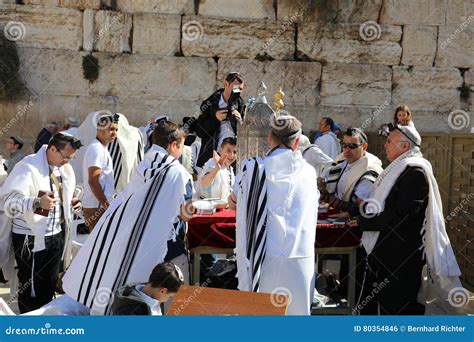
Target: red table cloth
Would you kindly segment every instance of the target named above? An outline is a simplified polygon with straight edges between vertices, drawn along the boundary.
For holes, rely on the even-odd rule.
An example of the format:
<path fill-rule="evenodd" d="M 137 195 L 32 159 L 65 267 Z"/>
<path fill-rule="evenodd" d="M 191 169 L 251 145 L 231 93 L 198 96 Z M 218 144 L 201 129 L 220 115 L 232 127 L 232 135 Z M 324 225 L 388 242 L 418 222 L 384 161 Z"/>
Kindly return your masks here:
<path fill-rule="evenodd" d="M 221 248 L 235 248 L 235 221 L 236 223 L 235 211 L 231 210 L 221 210 L 212 215 L 193 215 L 193 217 L 189 222 L 189 226 L 187 236 L 189 248 L 193 248 L 203 246 Z M 317 224 L 316 241 L 315 247 L 319 248 L 334 247 L 346 247 L 355 246 L 359 244 L 362 232 L 357 228 L 350 228 L 342 225 L 326 224 Z M 327 214 L 323 213 L 319 214 L 317 219 L 325 219 L 330 214 L 335 213 L 332 209 Z"/>

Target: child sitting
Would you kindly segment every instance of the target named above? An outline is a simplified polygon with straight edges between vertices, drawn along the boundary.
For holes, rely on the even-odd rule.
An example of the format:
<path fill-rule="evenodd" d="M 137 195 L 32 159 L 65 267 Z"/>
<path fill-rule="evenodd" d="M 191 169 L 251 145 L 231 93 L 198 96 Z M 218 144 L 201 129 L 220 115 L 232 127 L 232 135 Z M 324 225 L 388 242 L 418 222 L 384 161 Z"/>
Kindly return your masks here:
<path fill-rule="evenodd" d="M 196 192 L 200 199 L 211 198 L 218 198 L 226 201 L 232 189 L 234 181 L 234 173 L 231 165 L 234 163 L 237 157 L 237 146 L 236 138 L 232 137 L 224 139 L 219 149 L 219 153 L 213 152 L 213 158 L 208 160 L 204 166 L 199 176 Z"/>
<path fill-rule="evenodd" d="M 184 282 L 184 278 L 180 269 L 171 262 L 164 262 L 157 265 L 152 271 L 147 284 L 132 284 L 124 286 L 118 289 L 115 294 L 114 300 L 112 304 L 112 315 L 162 315 L 160 304 L 166 302 L 171 298 L 175 297 L 178 290 Z"/>

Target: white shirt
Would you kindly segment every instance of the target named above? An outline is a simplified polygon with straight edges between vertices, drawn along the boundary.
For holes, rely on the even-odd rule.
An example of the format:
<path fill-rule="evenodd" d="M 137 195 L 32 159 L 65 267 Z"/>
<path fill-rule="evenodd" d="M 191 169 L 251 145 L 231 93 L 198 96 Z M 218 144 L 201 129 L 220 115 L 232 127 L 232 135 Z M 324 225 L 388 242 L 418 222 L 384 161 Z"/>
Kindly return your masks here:
<path fill-rule="evenodd" d="M 341 153 L 341 148 L 339 143 L 339 139 L 336 137 L 334 133 L 330 132 L 326 133 L 323 134 L 323 135 L 316 139 L 315 143 L 322 151 L 324 153 L 331 158 L 334 159 Z"/>
<path fill-rule="evenodd" d="M 207 161 L 199 175 L 197 187 L 197 193 L 198 197 L 203 198 L 219 198 L 226 201 L 228 197 L 232 190 L 234 183 L 234 175 L 233 170 L 231 165 L 229 168 L 223 168 L 218 171 L 213 181 L 209 187 L 205 188 L 202 187 L 202 178 L 209 173 L 216 165 L 216 161 L 212 158 Z"/>
<path fill-rule="evenodd" d="M 345 184 L 347 177 L 348 172 L 362 159 L 360 159 L 349 165 L 346 160 L 342 166 L 344 170 L 341 176 L 337 185 L 336 194 L 337 198 L 342 199 L 344 195 L 344 190 L 346 186 Z M 364 201 L 368 200 L 373 190 L 374 184 L 368 180 L 364 179 L 356 186 L 355 191 L 356 196 Z"/>
<path fill-rule="evenodd" d="M 316 171 L 317 177 L 325 178 L 330 170 L 333 160 L 323 152 L 316 146 L 312 146 L 314 147 L 309 148 L 301 152 L 303 153 L 303 157 Z"/>
<path fill-rule="evenodd" d="M 224 139 L 230 137 L 234 137 L 235 133 L 232 127 L 230 120 L 224 120 L 220 122 L 220 127 L 218 144 L 216 148 L 220 147 Z M 227 109 L 228 103 L 224 100 L 222 94 L 219 103 L 219 109 Z"/>
<path fill-rule="evenodd" d="M 153 316 L 161 316 L 162 314 L 159 301 L 149 296 L 143 292 L 142 291 L 145 285 L 141 284 L 137 285 L 136 285 L 135 289 L 137 290 L 138 294 L 149 307 L 151 312 L 152 317 Z"/>
<path fill-rule="evenodd" d="M 99 178 L 99 182 L 109 203 L 112 200 L 114 192 L 114 175 L 112 159 L 108 150 L 99 140 L 95 139 L 87 146 L 84 158 L 83 165 L 84 188 L 83 207 L 86 208 L 99 208 L 99 201 L 92 192 L 88 180 L 89 170 L 88 172 L 89 167 L 97 167 L 101 169 L 101 172 Z"/>

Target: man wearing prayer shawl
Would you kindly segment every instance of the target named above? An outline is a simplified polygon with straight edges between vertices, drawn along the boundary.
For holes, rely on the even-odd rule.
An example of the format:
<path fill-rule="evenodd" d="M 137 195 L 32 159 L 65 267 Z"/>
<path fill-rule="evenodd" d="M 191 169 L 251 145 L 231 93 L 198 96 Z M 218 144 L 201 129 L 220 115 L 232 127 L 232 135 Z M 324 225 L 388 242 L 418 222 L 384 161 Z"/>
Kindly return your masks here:
<path fill-rule="evenodd" d="M 73 261 L 63 279 L 63 287 L 67 295 L 91 309 L 91 314 L 110 314 L 113 293 L 119 288 L 130 283 L 146 282 L 154 266 L 163 261 L 167 253 L 167 241 L 176 238 L 175 226 L 181 219 L 189 220 L 192 215 L 191 210 L 186 210 L 185 196 L 192 184 L 191 176 L 178 161 L 184 145 L 184 132 L 175 124 L 164 120 L 158 124 L 153 135 L 154 144 L 147 153 L 145 158 L 137 167 L 129 185 L 123 191 L 110 205 Z"/>
<path fill-rule="evenodd" d="M 230 206 L 237 209 L 236 247 L 238 288 L 245 291 L 271 293 L 274 305 L 281 305 L 281 294 L 289 295 L 288 315 L 309 315 L 314 291 L 314 247 L 316 232 L 316 224 L 319 193 L 317 189 L 315 170 L 303 158 L 298 148 L 301 131 L 301 123 L 294 116 L 286 115 L 272 118 L 271 129 L 268 138 L 272 148 L 264 158 L 255 158 L 244 161 L 242 168 L 236 179 L 233 192 L 229 197 Z"/>
<path fill-rule="evenodd" d="M 385 145 L 387 156 L 391 163 L 379 176 L 374 185 L 374 191 L 366 203 L 364 210 L 356 219 L 349 221 L 350 226 L 358 226 L 364 231 L 362 241 L 369 257 L 369 268 L 364 282 L 367 294 L 374 289 L 373 284 L 377 284 L 378 292 L 373 300 L 369 304 L 375 304 L 376 313 L 384 315 L 423 315 L 425 311 L 425 303 L 418 296 L 422 282 L 422 271 L 425 264 L 428 271 L 428 283 L 447 289 L 461 286 L 459 280 L 460 270 L 456 261 L 445 227 L 441 200 L 437 183 L 434 177 L 431 165 L 422 155 L 420 151 L 421 137 L 414 127 L 406 126 L 393 126 Z M 365 299 L 363 293 L 360 298 Z"/>
<path fill-rule="evenodd" d="M 2 241 L 12 241 L 16 261 L 18 268 L 18 286 L 21 290 L 18 294 L 18 303 L 20 312 L 24 313 L 39 308 L 50 301 L 54 295 L 56 282 L 65 245 L 70 238 L 69 229 L 72 219 L 73 196 L 76 183 L 73 170 L 69 163 L 74 157 L 77 149 L 81 147 L 81 142 L 71 136 L 64 133 L 57 133 L 50 141 L 48 145 L 43 145 L 36 154 L 27 156 L 18 163 L 7 178 L 0 191 L 0 196 L 3 206 L 2 216 L 6 215 L 10 220 L 3 217 L 1 221 Z M 11 240 L 4 234 L 11 231 Z"/>

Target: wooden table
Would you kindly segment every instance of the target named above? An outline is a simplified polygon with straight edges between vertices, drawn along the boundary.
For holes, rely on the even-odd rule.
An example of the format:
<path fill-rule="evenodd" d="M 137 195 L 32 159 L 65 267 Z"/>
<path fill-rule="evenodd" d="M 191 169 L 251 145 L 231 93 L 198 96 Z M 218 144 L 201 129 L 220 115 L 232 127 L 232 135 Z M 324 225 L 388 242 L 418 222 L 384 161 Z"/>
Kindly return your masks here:
<path fill-rule="evenodd" d="M 265 316 L 285 315 L 288 304 L 288 296 L 281 294 L 277 294 L 278 298 L 271 294 L 212 288 L 201 286 L 189 286 L 183 285 L 181 287 L 167 312 L 167 315 L 267 315 Z"/>

